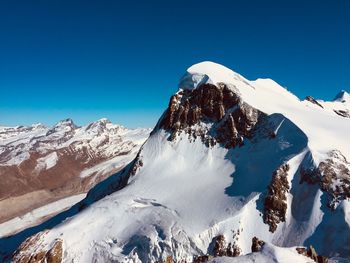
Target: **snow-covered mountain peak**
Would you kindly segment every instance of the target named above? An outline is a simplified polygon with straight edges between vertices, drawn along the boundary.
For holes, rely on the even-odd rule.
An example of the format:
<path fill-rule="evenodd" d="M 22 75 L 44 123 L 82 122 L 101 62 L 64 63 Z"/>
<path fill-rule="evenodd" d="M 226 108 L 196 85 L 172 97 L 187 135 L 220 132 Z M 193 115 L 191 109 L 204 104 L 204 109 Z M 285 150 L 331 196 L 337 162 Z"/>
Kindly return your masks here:
<path fill-rule="evenodd" d="M 185 74 L 181 79 L 179 85 L 179 89 L 183 89 L 183 90 L 187 89 L 191 90 L 203 84 L 211 84 L 215 85 L 219 83 L 234 84 L 235 80 L 241 79 L 242 80 L 245 78 L 224 66 L 217 63 L 208 61 L 205 61 L 195 64 L 188 68 Z"/>
<path fill-rule="evenodd" d="M 35 123 L 30 126 L 34 129 L 43 129 L 47 128 L 44 124 L 40 123 Z"/>
<path fill-rule="evenodd" d="M 95 129 L 96 127 L 105 128 L 106 128 L 107 123 L 108 124 L 112 124 L 111 121 L 110 122 L 107 118 L 103 118 L 98 120 L 94 122 L 93 122 L 86 126 L 86 130 Z M 112 125 L 115 126 L 119 126 L 117 125 Z"/>
<path fill-rule="evenodd" d="M 63 243 L 62 254 L 63 262 L 113 261 L 118 262 L 202 262 L 197 257 L 250 255 L 256 237 L 274 245 L 286 247 L 293 253 L 298 252 L 294 246 L 314 246 L 322 255 L 350 257 L 350 251 L 347 246 L 350 237 L 348 213 L 350 205 L 350 142 L 346 139 L 350 131 L 349 119 L 339 117 L 343 110 L 337 113 L 325 110 L 316 100 L 301 101 L 289 91 L 270 79 L 248 80 L 224 66 L 211 62 L 201 62 L 190 67 L 179 83 L 179 90 L 170 99 L 168 107 L 155 128 L 132 162 L 122 170 L 90 191 L 86 199 L 76 206 L 75 216 L 50 230 L 26 240 L 15 254 L 15 258 L 34 257 L 43 251 L 52 251 L 54 244 Z M 301 256 L 300 262 L 310 262 L 307 257 Z M 266 252 L 276 249 L 267 245 Z M 79 231 L 75 231 L 77 226 L 84 226 Z M 342 102 L 332 102 L 333 106 Z"/>
<path fill-rule="evenodd" d="M 125 132 L 128 132 L 129 130 L 123 126 L 118 124 L 114 124 L 109 120 L 105 118 L 101 119 L 82 127 L 83 130 L 89 134 L 91 133 L 92 136 L 95 136 L 96 134 L 100 135 L 103 133 L 108 133 L 117 135 L 121 135 Z"/>
<path fill-rule="evenodd" d="M 112 122 L 108 119 L 106 118 L 102 118 L 100 119 L 96 122 L 106 123 L 110 123 Z"/>
<path fill-rule="evenodd" d="M 78 129 L 78 126 L 74 124 L 73 120 L 69 119 L 65 119 L 65 120 L 60 121 L 47 131 L 46 136 L 52 135 L 50 136 L 56 136 L 61 137 L 66 135 L 64 134 L 70 134 L 72 137 L 75 130 L 77 127 Z"/>
<path fill-rule="evenodd" d="M 333 101 L 344 102 L 350 102 L 350 94 L 346 91 L 345 90 L 341 90 L 335 97 Z"/>
<path fill-rule="evenodd" d="M 202 74 L 206 75 L 215 83 L 223 82 L 224 83 L 229 83 L 233 81 L 231 80 L 238 78 L 242 78 L 242 76 L 228 68 L 220 64 L 213 62 L 208 61 L 204 61 L 193 65 L 187 69 L 187 72 L 193 74 Z"/>
<path fill-rule="evenodd" d="M 348 121 L 339 121 L 339 116 L 349 118 L 350 116 L 350 108 L 347 103 L 343 103 L 338 101 L 330 102 L 319 102 L 320 106 L 311 101 L 302 102 L 299 98 L 276 82 L 271 79 L 266 79 L 248 80 L 239 74 L 219 64 L 206 61 L 194 65 L 190 67 L 180 81 L 179 86 L 179 91 L 172 98 L 170 102 L 172 110 L 179 109 L 179 119 L 174 115 L 169 115 L 168 121 L 172 124 L 174 130 L 180 130 L 176 127 L 185 121 L 190 123 L 205 111 L 204 122 L 208 115 L 213 115 L 215 122 L 225 116 L 225 112 L 229 112 L 232 105 L 226 104 L 228 96 L 237 98 L 242 104 L 243 102 L 253 108 L 267 115 L 278 113 L 289 119 L 300 128 L 306 134 L 309 139 L 309 146 L 320 151 L 327 152 L 337 148 L 350 159 L 349 144 L 336 138 L 345 136 L 349 125 Z M 348 94 L 344 91 L 339 97 L 346 98 Z M 331 140 L 332 144 L 324 144 L 324 140 Z M 198 102 L 205 103 L 198 106 Z M 321 130 L 326 130 L 326 132 L 318 132 Z M 185 120 L 185 114 L 189 114 Z"/>
<path fill-rule="evenodd" d="M 181 78 L 178 86 L 180 91 L 183 90 L 192 90 L 198 87 L 203 87 L 203 84 L 210 84 L 216 86 L 224 85 L 242 98 L 246 102 L 252 106 L 267 112 L 276 112 L 276 104 L 287 101 L 294 103 L 299 103 L 300 101 L 296 96 L 270 78 L 259 78 L 253 81 L 247 79 L 241 75 L 222 65 L 214 62 L 206 61 L 195 64 L 188 68 L 183 77 Z M 270 108 L 275 108 L 274 110 Z"/>
<path fill-rule="evenodd" d="M 62 120 L 58 122 L 55 126 L 56 127 L 70 126 L 71 127 L 78 127 L 71 118 L 67 118 L 67 119 Z"/>

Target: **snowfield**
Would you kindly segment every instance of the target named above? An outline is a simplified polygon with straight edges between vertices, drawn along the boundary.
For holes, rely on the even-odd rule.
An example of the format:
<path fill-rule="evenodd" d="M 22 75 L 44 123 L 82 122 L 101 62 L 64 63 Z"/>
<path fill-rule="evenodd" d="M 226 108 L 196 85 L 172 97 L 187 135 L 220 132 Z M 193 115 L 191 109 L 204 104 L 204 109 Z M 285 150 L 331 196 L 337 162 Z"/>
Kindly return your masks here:
<path fill-rule="evenodd" d="M 297 253 L 296 247 L 313 245 L 319 254 L 345 262 L 350 261 L 350 218 L 350 201 L 347 197 L 337 199 L 333 209 L 327 208 L 328 192 L 317 183 L 301 181 L 303 174 L 312 173 L 305 168 L 315 169 L 328 159 L 331 165 L 339 161 L 343 170 L 347 169 L 350 158 L 350 119 L 342 117 L 330 110 L 339 107 L 340 100 L 322 103 L 328 108 L 317 107 L 311 102 L 301 100 L 272 80 L 268 79 L 249 80 L 221 65 L 211 62 L 202 62 L 189 68 L 180 82 L 178 95 L 185 91 L 189 93 L 205 84 L 219 86 L 223 83 L 244 102 L 266 115 L 266 127 L 274 131 L 270 137 L 259 134 L 250 139 L 244 138 L 244 145 L 226 149 L 221 144 L 207 145 L 199 137 L 194 138 L 181 128 L 176 139 L 169 139 L 169 131 L 162 129 L 159 122 L 128 169 L 124 169 L 107 182 L 99 185 L 82 201 L 87 207 L 49 230 L 38 234 L 29 249 L 18 250 L 15 260 L 43 251 L 49 251 L 57 240 L 62 240 L 62 262 L 149 262 L 164 261 L 170 256 L 176 262 L 184 261 L 191 262 L 195 256 L 211 254 L 215 238 L 222 234 L 227 242 L 240 248 L 240 257 L 216 257 L 209 262 L 313 262 L 310 258 Z M 286 194 L 286 209 L 285 220 L 277 223 L 276 231 L 271 231 L 268 224 L 264 222 L 264 202 L 273 175 L 281 165 L 287 165 L 286 178 L 289 188 Z M 260 252 L 252 253 L 252 237 L 257 237 L 266 243 Z M 210 129 L 215 123 L 210 122 L 194 124 L 194 129 Z M 337 183 L 344 184 L 339 176 L 329 183 L 335 192 Z M 126 186 L 113 190 L 116 184 L 122 182 L 128 173 Z M 335 151 L 340 152 L 345 159 L 329 154 Z M 93 199 L 103 193 L 100 200 Z"/>
<path fill-rule="evenodd" d="M 37 161 L 37 165 L 35 169 L 36 170 L 49 169 L 55 166 L 58 160 L 58 157 L 56 152 L 52 152 L 44 157 L 38 159 Z"/>

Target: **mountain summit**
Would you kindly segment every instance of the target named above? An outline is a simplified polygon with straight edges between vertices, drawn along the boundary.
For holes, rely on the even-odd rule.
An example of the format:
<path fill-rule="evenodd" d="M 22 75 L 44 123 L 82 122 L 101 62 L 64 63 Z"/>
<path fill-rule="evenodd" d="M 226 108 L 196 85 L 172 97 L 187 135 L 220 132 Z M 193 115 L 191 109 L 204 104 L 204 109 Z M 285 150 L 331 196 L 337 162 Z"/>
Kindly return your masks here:
<path fill-rule="evenodd" d="M 40 258 L 47 260 L 54 255 L 58 262 L 206 262 L 230 262 L 230 258 L 236 257 L 234 262 L 310 262 L 310 258 L 318 262 L 327 262 L 325 256 L 349 259 L 350 255 L 348 244 L 350 240 L 349 222 L 350 200 L 350 143 L 347 139 L 350 132 L 349 119 L 315 104 L 309 100 L 302 101 L 271 79 L 248 80 L 221 65 L 211 62 L 203 62 L 189 67 L 179 84 L 179 89 L 170 99 L 168 107 L 133 161 L 125 168 L 94 187 L 82 201 L 70 210 L 69 214 L 58 215 L 55 220 L 37 227 L 35 231 L 24 232 L 5 241 L 20 245 L 18 240 L 24 240 L 12 257 L 13 262 L 27 262 L 31 259 Z M 7 256 L 11 254 L 13 247 L 1 252 Z"/>
<path fill-rule="evenodd" d="M 334 99 L 334 101 L 346 102 L 350 102 L 350 94 L 344 90 L 343 90 L 339 92 Z"/>
<path fill-rule="evenodd" d="M 210 61 L 206 61 L 196 64 L 195 64 L 188 68 L 185 74 L 180 81 L 179 86 L 180 89 L 192 89 L 203 84 L 213 84 L 221 82 L 228 83 L 232 82 L 234 78 L 243 79 L 243 77 L 222 65 Z"/>

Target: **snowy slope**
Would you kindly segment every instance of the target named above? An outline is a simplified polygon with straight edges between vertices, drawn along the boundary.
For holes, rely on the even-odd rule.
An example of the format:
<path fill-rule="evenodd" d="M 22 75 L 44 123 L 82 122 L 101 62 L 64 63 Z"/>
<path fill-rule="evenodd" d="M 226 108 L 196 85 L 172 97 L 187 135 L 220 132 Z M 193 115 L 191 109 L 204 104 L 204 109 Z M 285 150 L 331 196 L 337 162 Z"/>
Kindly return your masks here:
<path fill-rule="evenodd" d="M 346 118 L 350 118 L 350 94 L 343 90 L 342 91 L 338 93 L 335 97 L 333 101 L 329 101 L 317 100 L 313 98 L 310 96 L 306 97 L 304 103 L 310 107 L 316 108 L 320 108 L 327 112 L 331 115 L 336 115 L 340 117 Z"/>
<path fill-rule="evenodd" d="M 211 262 L 310 262 L 310 258 L 297 254 L 295 247 L 313 245 L 320 254 L 332 257 L 350 258 L 349 197 L 349 174 L 350 143 L 347 139 L 350 129 L 349 120 L 301 101 L 295 96 L 270 79 L 247 80 L 239 74 L 213 62 L 202 62 L 189 68 L 179 84 L 179 90 L 171 99 L 167 109 L 134 160 L 129 166 L 94 188 L 80 204 L 81 211 L 50 230 L 41 232 L 26 240 L 15 254 L 14 261 L 32 257 L 43 251 L 48 256 L 54 247 L 60 247 L 62 262 L 154 262 L 167 260 L 192 262 L 195 256 L 210 254 L 215 256 L 218 251 L 215 245 L 220 236 L 224 238 L 222 254 L 235 249 L 241 256 L 233 259 L 226 257 L 217 257 Z M 266 242 L 261 252 L 252 254 L 252 240 L 255 236 Z"/>

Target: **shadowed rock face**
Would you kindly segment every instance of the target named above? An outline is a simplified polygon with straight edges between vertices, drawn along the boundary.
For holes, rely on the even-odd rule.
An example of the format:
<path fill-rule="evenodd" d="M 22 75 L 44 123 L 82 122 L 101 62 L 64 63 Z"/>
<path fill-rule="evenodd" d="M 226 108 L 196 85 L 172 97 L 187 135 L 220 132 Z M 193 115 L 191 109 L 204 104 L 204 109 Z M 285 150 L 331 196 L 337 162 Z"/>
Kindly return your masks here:
<path fill-rule="evenodd" d="M 265 199 L 264 206 L 264 222 L 269 225 L 269 230 L 273 233 L 276 229 L 279 222 L 284 222 L 286 217 L 287 203 L 286 204 L 287 199 L 286 195 L 289 190 L 289 184 L 287 178 L 287 174 L 290 168 L 288 164 L 284 164 L 275 171 L 272 177 L 271 183 L 268 188 L 268 194 Z"/>
<path fill-rule="evenodd" d="M 204 84 L 192 90 L 182 90 L 171 97 L 167 110 L 164 117 L 160 123 L 160 128 L 164 129 L 170 133 L 169 140 L 174 140 L 180 132 L 185 131 L 190 137 L 195 138 L 200 137 L 204 143 L 211 146 L 218 143 L 227 148 L 233 148 L 237 146 L 242 146 L 244 138 L 252 138 L 255 126 L 260 118 L 266 115 L 242 101 L 238 94 L 224 84 L 218 84 L 218 86 L 210 84 Z"/>
<path fill-rule="evenodd" d="M 335 209 L 337 205 L 340 201 L 350 197 L 350 163 L 346 159 L 340 152 L 336 150 L 328 153 L 328 158 L 323 161 L 319 163 L 318 167 L 302 167 L 300 171 L 301 175 L 300 183 L 305 182 L 309 184 L 318 184 L 321 190 L 327 193 L 329 200 L 327 206 L 332 209 Z"/>

